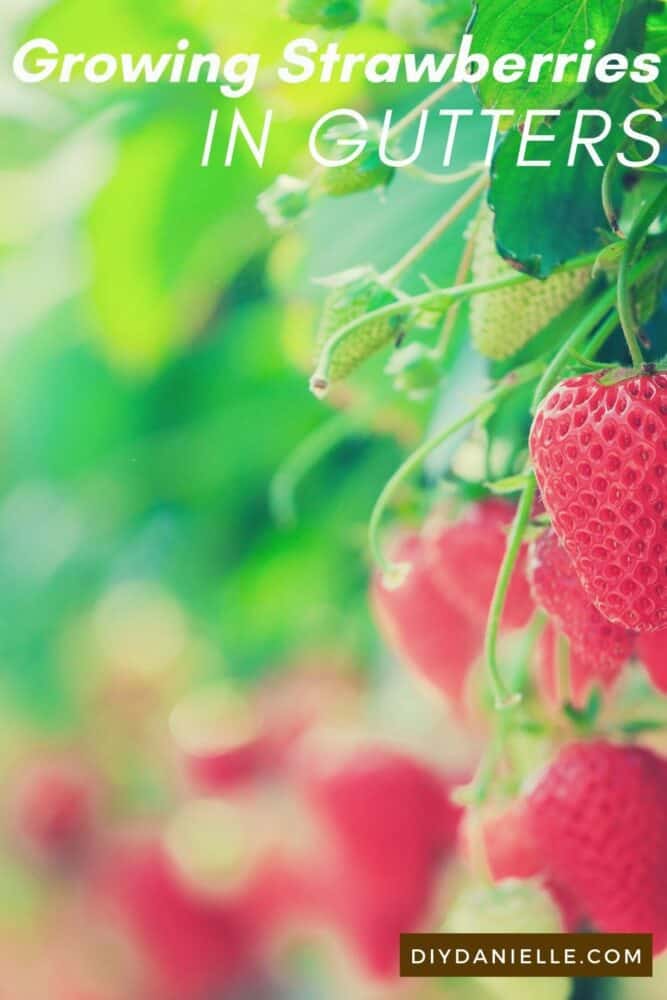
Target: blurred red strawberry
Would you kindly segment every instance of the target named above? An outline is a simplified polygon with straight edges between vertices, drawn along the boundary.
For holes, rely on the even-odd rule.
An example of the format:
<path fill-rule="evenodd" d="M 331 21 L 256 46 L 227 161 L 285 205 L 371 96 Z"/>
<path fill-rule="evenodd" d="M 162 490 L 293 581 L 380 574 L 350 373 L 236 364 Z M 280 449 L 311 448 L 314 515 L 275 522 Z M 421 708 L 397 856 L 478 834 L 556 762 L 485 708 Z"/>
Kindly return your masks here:
<path fill-rule="evenodd" d="M 569 555 L 553 530 L 549 528 L 531 544 L 529 564 L 531 583 L 536 601 L 551 617 L 554 626 L 568 637 L 570 643 L 569 664 L 570 699 L 577 707 L 584 704 L 593 686 L 597 684 L 606 689 L 611 688 L 631 655 L 635 639 L 635 634 L 606 620 L 592 603 L 578 579 Z M 540 647 L 542 681 L 545 692 L 553 698 L 558 686 L 558 657 L 556 653 L 556 632 L 549 628 L 544 634 Z"/>
<path fill-rule="evenodd" d="M 221 683 L 199 691 L 182 700 L 172 712 L 170 720 L 172 735 L 182 755 L 187 778 L 197 791 L 221 795 L 234 792 L 280 773 L 293 746 L 312 726 L 325 720 L 346 717 L 357 708 L 361 693 L 353 680 L 348 665 L 334 661 L 333 657 L 315 656 L 311 659 L 297 662 L 281 673 L 268 679 L 252 693 Z"/>
<path fill-rule="evenodd" d="M 636 654 L 644 666 L 655 688 L 663 693 L 667 693 L 667 629 L 655 632 L 639 634 L 636 644 Z"/>
<path fill-rule="evenodd" d="M 528 879 L 539 873 L 541 868 L 540 856 L 529 825 L 524 800 L 516 799 L 509 803 L 489 808 L 480 813 L 478 809 L 469 810 L 461 826 L 461 842 L 462 852 L 472 866 L 476 867 L 478 862 L 486 868 L 495 882 L 509 878 Z"/>
<path fill-rule="evenodd" d="M 251 697 L 230 685 L 220 683 L 189 695 L 176 706 L 170 717 L 170 726 L 177 748 L 181 752 L 187 777 L 198 791 L 223 794 L 249 784 L 271 773 L 276 762 L 271 741 L 263 726 L 261 717 Z"/>
<path fill-rule="evenodd" d="M 560 637 L 554 626 L 549 623 L 540 637 L 537 648 L 537 687 L 541 698 L 555 706 L 561 705 L 565 699 L 578 709 L 584 708 L 593 689 L 596 684 L 607 690 L 612 687 L 618 676 L 619 670 L 618 662 L 605 672 L 604 666 L 609 663 L 604 659 L 597 659 L 594 653 L 583 651 L 579 647 L 567 642 L 561 651 L 560 644 Z M 562 676 L 562 666 L 566 668 L 565 676 Z M 620 663 L 620 669 L 625 664 L 625 659 Z"/>
<path fill-rule="evenodd" d="M 258 710 L 273 748 L 273 757 L 280 761 L 309 730 L 318 725 L 348 724 L 353 717 L 357 717 L 364 704 L 364 691 L 357 665 L 333 653 L 316 650 L 298 657 L 267 677 L 256 692 Z"/>
<path fill-rule="evenodd" d="M 97 874 L 94 894 L 106 910 L 122 924 L 142 956 L 148 969 L 148 986 L 166 1000 L 202 1000 L 216 990 L 221 990 L 242 979 L 255 962 L 251 929 L 247 926 L 237 899 L 209 899 L 198 896 L 186 882 L 159 841 L 147 838 L 113 846 Z"/>
<path fill-rule="evenodd" d="M 11 809 L 15 834 L 20 844 L 39 859 L 54 863 L 70 863 L 80 860 L 90 845 L 94 833 L 97 785 L 96 780 L 87 768 L 72 757 L 60 754 L 34 761 L 18 774 L 12 796 Z"/>
<path fill-rule="evenodd" d="M 524 880 L 539 877 L 558 905 L 563 919 L 564 927 L 569 930 L 575 930 L 581 923 L 581 912 L 566 888 L 552 882 L 546 877 L 543 853 L 533 831 L 527 800 L 522 797 L 503 805 L 487 808 L 480 817 L 475 809 L 467 815 L 461 829 L 461 849 L 471 867 L 486 870 L 494 882 L 501 882 L 508 879 Z"/>
<path fill-rule="evenodd" d="M 667 946 L 667 873 L 664 862 L 667 846 L 667 762 L 646 748 L 616 745 L 600 740 L 589 743 L 575 743 L 564 747 L 544 773 L 527 800 L 527 813 L 550 887 L 602 932 L 652 932 L 656 954 Z"/>
<path fill-rule="evenodd" d="M 490 497 L 470 505 L 459 520 L 451 522 L 443 511 L 436 511 L 428 521 L 425 530 L 427 558 L 435 581 L 445 597 L 482 629 L 486 623 L 498 575 L 505 553 L 508 531 L 514 516 L 514 509 L 511 504 L 497 497 Z M 525 572 L 527 548 L 523 546 L 509 586 L 503 617 L 503 626 L 507 628 L 523 628 L 528 622 L 535 610 Z"/>
<path fill-rule="evenodd" d="M 398 933 L 418 927 L 426 915 L 442 866 L 454 849 L 461 810 L 450 802 L 448 784 L 436 773 L 402 753 L 377 746 L 363 746 L 340 755 L 322 753 L 318 759 L 311 753 L 301 776 L 306 798 L 327 832 L 331 845 L 331 856 L 323 887 L 325 909 L 353 942 L 371 973 L 385 977 L 396 973 Z"/>
<path fill-rule="evenodd" d="M 462 698 L 468 674 L 482 647 L 482 632 L 447 598 L 436 584 L 427 560 L 425 543 L 418 535 L 409 534 L 402 537 L 392 552 L 393 559 L 412 565 L 406 579 L 395 589 L 388 588 L 376 574 L 371 585 L 371 603 L 377 625 L 390 648 L 420 675 L 455 702 Z"/>

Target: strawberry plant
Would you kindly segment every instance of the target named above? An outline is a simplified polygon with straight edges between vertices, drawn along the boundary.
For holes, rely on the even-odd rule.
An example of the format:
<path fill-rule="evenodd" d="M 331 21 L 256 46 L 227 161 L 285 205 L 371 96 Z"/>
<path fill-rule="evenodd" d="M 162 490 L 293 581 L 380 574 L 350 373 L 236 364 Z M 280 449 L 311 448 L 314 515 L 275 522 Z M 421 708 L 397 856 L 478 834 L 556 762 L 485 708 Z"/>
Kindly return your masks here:
<path fill-rule="evenodd" d="M 664 51 L 664 5 L 647 3 L 588 4 L 577 14 L 549 3 L 507 5 L 490 0 L 474 5 L 468 29 L 478 57 L 492 63 L 504 53 L 586 52 L 589 67 L 509 81 L 487 73 L 473 86 L 478 109 L 509 108 L 487 165 L 474 158 L 437 173 L 413 162 L 392 172 L 393 188 L 357 197 L 391 179 L 375 171 L 382 147 L 373 142 L 355 166 L 318 168 L 310 179 L 313 212 L 329 218 L 328 196 L 349 196 L 355 232 L 382 196 L 383 252 L 364 257 L 348 239 L 350 274 L 328 279 L 310 386 L 315 395 L 367 426 L 375 402 L 417 419 L 424 435 L 385 484 L 369 517 L 370 604 L 378 631 L 395 657 L 428 683 L 474 727 L 486 727 L 487 746 L 473 779 L 456 794 L 467 810 L 464 852 L 473 871 L 491 876 L 498 886 L 461 897 L 446 925 L 459 930 L 578 927 L 653 933 L 656 953 L 666 946 L 667 889 L 660 866 L 667 759 L 633 743 L 667 726 L 667 708 L 651 692 L 666 690 L 664 652 L 667 633 L 667 368 L 665 340 L 667 280 L 667 184 L 664 77 L 647 81 L 640 72 L 606 81 L 591 68 L 608 54 Z M 389 3 L 385 22 L 410 44 L 438 46 L 438 3 Z M 431 218 L 411 245 L 394 239 L 399 186 L 438 190 Z M 457 85 L 448 82 L 392 122 L 386 141 L 405 151 L 426 110 L 446 106 Z M 573 133 L 592 109 L 610 124 L 603 135 L 584 129 L 573 146 Z M 623 136 L 622 124 L 637 107 L 646 118 L 643 138 Z M 463 404 L 455 392 L 457 372 L 479 372 Z M 549 162 L 524 162 L 531 140 L 549 147 Z M 484 981 L 494 995 L 509 996 L 506 979 Z M 568 996 L 567 980 L 550 980 L 552 996 Z M 398 524 L 385 542 L 384 517 L 392 511 Z M 443 18 L 440 28 L 455 34 L 466 26 Z M 318 447 L 304 470 L 323 457 Z"/>
<path fill-rule="evenodd" d="M 653 981 L 484 976 L 443 986 L 447 995 L 540 1000 L 632 1000 L 663 995 L 667 939 L 667 507 L 667 4 L 658 0 L 272 0 L 247 4 L 53 0 L 2 5 L 11 85 L 0 120 L 2 187 L 2 413 L 0 771 L 6 802 L 0 852 L 0 976 L 3 997 L 105 1000 L 304 999 L 435 1000 L 443 983 L 400 983 L 398 937 L 405 931 L 649 931 L 657 958 Z"/>

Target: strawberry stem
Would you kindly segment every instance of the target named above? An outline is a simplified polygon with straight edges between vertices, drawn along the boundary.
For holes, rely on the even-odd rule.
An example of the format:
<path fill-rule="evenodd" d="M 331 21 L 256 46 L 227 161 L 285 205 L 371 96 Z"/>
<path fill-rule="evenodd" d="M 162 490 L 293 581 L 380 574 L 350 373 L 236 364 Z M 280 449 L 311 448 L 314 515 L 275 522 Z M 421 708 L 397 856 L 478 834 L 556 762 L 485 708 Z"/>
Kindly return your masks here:
<path fill-rule="evenodd" d="M 459 262 L 455 276 L 455 285 L 461 285 L 465 283 L 471 270 L 475 249 L 476 240 L 479 229 L 480 214 L 478 213 L 465 235 L 465 243 L 462 255 Z M 444 359 L 455 329 L 457 317 L 462 303 L 458 301 L 448 310 L 436 345 L 433 350 L 433 354 L 436 358 Z"/>
<path fill-rule="evenodd" d="M 422 101 L 414 107 L 400 120 L 395 124 L 389 132 L 388 138 L 394 139 L 401 134 L 420 117 L 421 113 L 429 108 L 439 100 L 443 99 L 459 87 L 460 83 L 456 81 L 449 81 L 431 93 Z"/>
<path fill-rule="evenodd" d="M 512 695 L 508 692 L 500 672 L 497 655 L 497 646 L 500 624 L 508 590 L 530 517 L 537 486 L 534 475 L 524 488 L 508 538 L 505 554 L 497 579 L 488 618 L 485 640 L 485 656 L 487 668 L 494 693 L 496 708 L 500 710 L 514 707 L 522 699 L 519 694 Z"/>
<path fill-rule="evenodd" d="M 405 167 L 404 171 L 406 175 L 411 176 L 431 184 L 444 186 L 456 184 L 471 177 L 475 176 L 485 170 L 485 163 L 482 161 L 478 161 L 459 171 L 452 174 L 440 174 L 426 170 L 413 164 Z"/>
<path fill-rule="evenodd" d="M 627 239 L 624 253 L 620 263 L 618 275 L 618 312 L 633 366 L 637 368 L 641 367 L 644 359 L 639 344 L 639 326 L 635 313 L 632 292 L 633 282 L 631 268 L 642 249 L 654 220 L 667 208 L 667 186 L 665 186 L 654 199 L 647 203 L 637 217 L 631 229 Z"/>
<path fill-rule="evenodd" d="M 329 371 L 332 357 L 337 347 L 366 323 L 423 308 L 440 308 L 444 312 L 456 302 L 475 295 L 521 284 L 534 279 L 531 275 L 513 271 L 487 281 L 467 284 L 429 291 L 412 297 L 405 296 L 397 301 L 364 314 L 342 327 L 326 341 L 321 351 L 316 369 L 310 380 L 311 391 L 319 398 L 325 398 L 329 387 Z M 561 273 L 593 265 L 599 255 L 595 252 L 567 261 L 556 273 Z"/>
<path fill-rule="evenodd" d="M 474 806 L 480 806 L 486 801 L 498 767 L 504 753 L 509 732 L 509 717 L 507 713 L 503 713 L 498 726 L 490 744 L 480 763 L 478 770 L 468 790 L 468 799 Z"/>
<path fill-rule="evenodd" d="M 598 353 L 614 331 L 619 325 L 617 310 L 613 310 L 588 343 L 582 348 L 581 357 L 583 363 L 594 364 L 591 359 L 595 358 Z M 606 367 L 602 365 L 599 367 Z"/>
<path fill-rule="evenodd" d="M 288 526 L 294 524 L 297 518 L 295 499 L 295 492 L 298 485 L 315 465 L 347 437 L 359 432 L 357 422 L 350 417 L 349 413 L 343 412 L 331 418 L 316 428 L 300 442 L 292 453 L 277 470 L 269 485 L 269 504 L 272 515 L 278 524 Z"/>
<path fill-rule="evenodd" d="M 561 706 L 567 705 L 570 701 L 571 695 L 570 650 L 569 643 L 566 636 L 555 631 L 553 637 L 554 650 L 553 650 L 555 670 L 556 696 L 557 703 Z"/>
<path fill-rule="evenodd" d="M 538 385 L 534 394 L 531 412 L 535 413 L 540 403 L 559 380 L 569 361 L 571 349 L 576 350 L 586 337 L 605 317 L 615 304 L 618 293 L 613 286 L 597 299 L 591 309 L 576 327 L 570 336 L 562 345 L 550 363 Z M 664 248 L 656 248 L 654 252 L 647 255 L 632 267 L 627 279 L 628 285 L 633 285 L 648 273 L 664 256 Z M 615 310 L 606 320 L 589 345 L 582 352 L 588 357 L 593 357 L 612 332 L 618 323 Z"/>
<path fill-rule="evenodd" d="M 488 176 L 485 174 L 473 183 L 442 217 L 435 224 L 395 265 L 385 272 L 383 279 L 386 284 L 391 285 L 395 284 L 403 275 L 461 216 L 479 196 L 488 185 Z"/>
<path fill-rule="evenodd" d="M 423 443 L 406 459 L 389 480 L 378 497 L 370 518 L 369 527 L 369 546 L 372 557 L 387 581 L 398 581 L 401 575 L 401 565 L 392 562 L 385 557 L 380 541 L 380 525 L 385 511 L 399 488 L 413 472 L 420 468 L 427 457 L 442 444 L 477 419 L 485 420 L 492 415 L 503 401 L 514 393 L 518 387 L 539 377 L 542 370 L 542 362 L 536 361 L 517 369 L 500 382 L 497 386 L 474 407 Z"/>
<path fill-rule="evenodd" d="M 629 142 L 623 144 L 617 152 L 611 157 L 606 166 L 603 175 L 601 187 L 602 203 L 604 212 L 610 227 L 615 234 L 623 238 L 624 236 L 619 227 L 619 220 L 617 212 L 614 205 L 613 196 L 613 191 L 614 181 L 618 172 L 620 165 L 617 154 L 629 144 Z"/>
<path fill-rule="evenodd" d="M 565 367 L 570 363 L 571 351 L 577 349 L 591 332 L 607 315 L 614 305 L 616 298 L 616 288 L 611 288 L 598 298 L 557 352 L 546 370 L 535 391 L 530 412 L 535 413 L 540 403 L 559 380 Z M 614 314 L 614 326 L 618 322 Z"/>

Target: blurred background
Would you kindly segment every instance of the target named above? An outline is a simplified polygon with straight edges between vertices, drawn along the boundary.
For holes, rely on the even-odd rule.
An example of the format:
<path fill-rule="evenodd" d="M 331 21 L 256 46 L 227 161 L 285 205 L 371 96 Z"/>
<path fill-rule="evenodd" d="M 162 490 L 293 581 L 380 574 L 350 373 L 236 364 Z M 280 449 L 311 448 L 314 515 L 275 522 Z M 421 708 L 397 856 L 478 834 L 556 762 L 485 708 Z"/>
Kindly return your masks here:
<path fill-rule="evenodd" d="M 460 876 L 452 860 L 458 815 L 447 790 L 470 775 L 480 735 L 462 730 L 445 706 L 400 671 L 381 646 L 367 609 L 366 523 L 375 497 L 409 445 L 418 442 L 434 410 L 395 391 L 378 360 L 324 405 L 307 392 L 322 289 L 313 280 L 365 263 L 384 269 L 396 261 L 461 192 L 400 175 L 386 193 L 318 200 L 303 223 L 276 238 L 255 203 L 280 173 L 308 173 L 307 133 L 319 114 L 339 106 L 407 110 L 423 95 L 416 88 L 349 85 L 278 87 L 269 71 L 288 40 L 305 32 L 280 15 L 273 0 L 107 0 L 97 5 L 78 0 L 3 0 L 0 16 L 0 400 L 0 775 L 3 801 L 0 840 L 0 996 L 9 1000 L 304 1000 L 481 995 L 480 984 L 398 984 L 395 967 L 398 931 L 440 925 L 443 902 Z M 23 40 L 45 36 L 68 52 L 163 52 L 185 37 L 200 51 L 261 51 L 265 66 L 255 93 L 239 102 L 249 123 L 273 106 L 277 120 L 265 170 L 242 152 L 231 168 L 198 166 L 209 113 L 218 106 L 222 130 L 234 109 L 212 86 L 20 85 L 11 76 L 11 57 Z M 367 21 L 339 39 L 349 51 L 401 50 L 412 43 L 387 28 L 387 4 L 377 0 Z M 451 280 L 462 248 L 463 217 L 406 282 Z M 437 418 L 478 389 L 485 372 L 461 341 Z M 412 869 L 405 838 L 421 815 L 430 838 Z M 457 152 L 456 167 L 477 158 L 485 140 L 471 124 Z M 382 857 L 364 837 L 375 822 L 392 833 Z M 469 10 L 460 3 L 446 38 L 455 38 Z M 443 136 L 434 135 L 427 156 L 438 162 Z"/>
<path fill-rule="evenodd" d="M 305 934 L 298 911 L 246 920 L 255 944 L 239 943 L 237 923 L 218 900 L 239 897 L 237 884 L 264 850 L 281 857 L 269 870 L 323 868 L 327 830 L 310 830 L 317 809 L 304 818 L 304 778 L 280 768 L 284 746 L 315 727 L 327 762 L 326 734 L 424 761 L 445 711 L 402 678 L 381 649 L 367 611 L 366 525 L 372 502 L 407 444 L 418 439 L 426 417 L 386 387 L 381 364 L 352 389 L 362 403 L 348 421 L 345 398 L 326 408 L 307 392 L 321 289 L 311 280 L 361 264 L 390 265 L 422 234 L 443 201 L 442 191 L 400 177 L 385 198 L 374 192 L 336 203 L 320 200 L 302 226 L 277 239 L 255 206 L 257 197 L 282 172 L 307 172 L 306 135 L 319 114 L 343 104 L 370 110 L 390 97 L 384 87 L 277 87 L 270 71 L 288 40 L 309 30 L 286 21 L 272 0 L 233 5 L 218 0 L 7 2 L 0 13 L 2 64 L 0 115 L 0 328 L 2 348 L 2 498 L 0 504 L 0 768 L 3 792 L 0 880 L 0 996 L 17 999 L 393 996 L 396 932 L 384 943 L 367 942 L 339 915 Z M 185 36 L 198 51 L 260 51 L 265 67 L 256 92 L 238 104 L 251 124 L 272 106 L 277 120 L 264 171 L 241 149 L 232 167 L 199 165 L 209 112 L 219 107 L 221 135 L 234 110 L 214 86 L 20 85 L 11 76 L 11 58 L 23 40 L 51 38 L 63 52 L 167 52 Z M 340 38 L 351 51 L 405 47 L 378 19 Z M 461 773 L 471 760 L 460 737 L 449 761 L 441 746 L 427 774 Z M 453 270 L 463 227 L 432 261 L 434 278 Z M 408 108 L 420 95 L 392 88 L 391 103 Z M 268 727 L 279 748 L 255 759 Z M 418 919 L 437 893 L 431 876 Z M 281 905 L 299 894 L 293 887 L 276 891 Z M 191 867 L 201 867 L 206 892 L 199 892 Z M 430 996 L 431 989 L 408 989 L 406 996 Z"/>

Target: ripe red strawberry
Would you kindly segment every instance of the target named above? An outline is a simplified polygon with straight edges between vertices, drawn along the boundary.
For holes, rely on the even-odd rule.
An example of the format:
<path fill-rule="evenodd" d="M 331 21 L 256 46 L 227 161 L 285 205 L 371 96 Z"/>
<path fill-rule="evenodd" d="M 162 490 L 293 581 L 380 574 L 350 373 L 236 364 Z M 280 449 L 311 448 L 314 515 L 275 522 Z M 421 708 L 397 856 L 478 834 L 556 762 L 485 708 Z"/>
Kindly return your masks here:
<path fill-rule="evenodd" d="M 551 527 L 530 544 L 529 573 L 535 600 L 551 616 L 555 629 L 565 634 L 570 641 L 570 660 L 569 671 L 572 700 L 577 706 L 584 703 L 593 684 L 599 684 L 606 689 L 612 686 L 632 652 L 635 634 L 606 620 L 593 604 L 580 583 L 568 554 Z M 541 645 L 542 661 L 542 677 L 548 688 L 556 689 L 557 661 L 554 646 L 557 639 L 554 629 L 547 629 Z"/>
<path fill-rule="evenodd" d="M 94 893 L 104 915 L 113 917 L 125 930 L 147 965 L 151 989 L 166 1000 L 204 996 L 237 983 L 252 963 L 251 935 L 234 901 L 206 899 L 196 895 L 183 880 L 175 865 L 160 843 L 150 838 L 124 844 L 115 843 L 96 874 Z"/>
<path fill-rule="evenodd" d="M 453 523 L 447 521 L 442 512 L 436 512 L 427 524 L 425 531 L 428 558 L 434 579 L 445 595 L 479 627 L 483 627 L 487 618 L 498 574 L 505 552 L 508 530 L 514 515 L 513 506 L 500 498 L 491 497 L 470 505 L 461 519 Z M 508 592 L 503 619 L 504 626 L 510 628 L 523 628 L 531 618 L 534 607 L 525 573 L 526 547 L 521 552 Z"/>
<path fill-rule="evenodd" d="M 636 645 L 636 652 L 656 689 L 667 694 L 667 629 L 656 632 L 639 635 Z"/>
<path fill-rule="evenodd" d="M 616 664 L 608 659 L 601 661 L 597 659 L 595 654 L 581 650 L 566 641 L 564 650 L 561 646 L 561 637 L 553 625 L 547 625 L 538 642 L 536 663 L 537 675 L 537 687 L 542 699 L 560 707 L 566 698 L 574 707 L 584 709 L 594 687 L 598 685 L 605 691 L 611 690 L 625 663 Z M 566 668 L 566 675 L 562 676 L 563 664 Z"/>
<path fill-rule="evenodd" d="M 461 810 L 450 802 L 446 781 L 422 763 L 400 752 L 380 746 L 360 746 L 343 752 L 326 748 L 313 760 L 304 766 L 303 781 L 309 803 L 332 831 L 350 874 L 356 872 L 359 885 L 364 884 L 374 891 L 393 894 L 414 879 L 415 874 L 431 868 L 455 843 Z"/>
<path fill-rule="evenodd" d="M 603 932 L 645 932 L 654 934 L 654 951 L 661 952 L 667 945 L 667 869 L 663 863 L 667 850 L 667 761 L 647 749 L 598 741 L 589 743 L 575 743 L 563 748 L 548 768 L 528 798 L 527 808 L 531 827 L 542 854 L 545 873 L 557 888 L 561 886 L 595 928 Z"/>
<path fill-rule="evenodd" d="M 508 804 L 486 810 L 482 816 L 477 809 L 468 812 L 461 826 L 462 852 L 474 868 L 477 854 L 482 855 L 489 872 L 495 882 L 510 878 L 528 879 L 540 873 L 541 861 L 539 852 L 526 816 L 526 804 L 524 799 L 516 799 Z"/>
<path fill-rule="evenodd" d="M 546 702 L 558 707 L 566 700 L 577 708 L 584 708 L 596 682 L 606 689 L 605 681 L 597 675 L 596 659 L 579 654 L 566 639 L 564 649 L 561 644 L 562 637 L 552 624 L 548 624 L 538 641 L 536 660 L 536 684 L 540 697 Z M 610 686 L 615 679 L 614 675 L 609 681 Z M 563 666 L 567 671 L 563 677 Z"/>
<path fill-rule="evenodd" d="M 377 624 L 389 646 L 419 674 L 454 701 L 461 700 L 470 668 L 481 651 L 482 633 L 436 586 L 431 569 L 427 563 L 424 540 L 415 534 L 405 536 L 398 542 L 393 554 L 399 561 L 411 564 L 411 570 L 399 587 L 390 590 L 376 574 L 371 587 L 371 602 Z"/>
<path fill-rule="evenodd" d="M 70 862 L 78 860 L 87 847 L 93 834 L 95 811 L 95 782 L 90 773 L 73 759 L 61 757 L 35 762 L 20 775 L 14 792 L 13 821 L 17 836 L 24 846 L 42 860 L 55 863 Z"/>
<path fill-rule="evenodd" d="M 329 874 L 324 886 L 325 904 L 333 923 L 351 940 L 369 969 L 378 977 L 394 974 L 398 956 L 397 943 L 399 932 L 417 928 L 426 915 L 442 866 L 455 847 L 460 810 L 450 802 L 447 783 L 429 768 L 404 754 L 379 746 L 362 746 L 339 753 L 327 746 L 304 751 L 304 769 L 300 780 L 308 802 L 330 837 Z"/>
<path fill-rule="evenodd" d="M 264 730 L 261 719 L 253 704 L 237 690 L 226 685 L 220 684 L 192 694 L 178 704 L 171 714 L 170 727 L 177 746 L 183 757 L 186 774 L 191 783 L 201 791 L 222 794 L 258 780 L 271 772 L 276 761 L 269 735 Z"/>
<path fill-rule="evenodd" d="M 271 750 L 273 772 L 288 768 L 293 753 L 300 740 L 317 727 L 333 727 L 349 724 L 367 710 L 366 697 L 367 693 L 356 663 L 328 652 L 313 650 L 288 662 L 270 674 L 256 690 L 255 700 Z"/>
<path fill-rule="evenodd" d="M 579 579 L 594 604 L 609 621 L 637 631 L 653 631 L 667 625 L 667 509 L 665 495 L 667 436 L 667 373 L 620 374 L 616 382 L 597 374 L 587 374 L 568 379 L 553 389 L 538 409 L 530 435 L 530 448 L 538 483 L 555 530 L 567 549 Z"/>
<path fill-rule="evenodd" d="M 274 938 L 277 931 L 285 934 L 294 924 L 319 913 L 321 895 L 316 864 L 317 851 L 322 845 L 315 840 L 312 818 L 303 804 L 290 794 L 274 787 L 262 794 L 260 789 L 228 799 L 213 797 L 189 800 L 172 816 L 162 834 L 162 843 L 179 881 L 193 898 L 225 905 L 234 918 L 235 926 L 251 928 L 254 946 L 259 949 Z"/>
<path fill-rule="evenodd" d="M 461 828 L 462 851 L 473 869 L 484 863 L 493 881 L 498 882 L 508 879 L 528 879 L 540 877 L 559 907 L 565 928 L 574 931 L 582 924 L 580 909 L 565 886 L 558 885 L 544 876 L 544 865 L 543 854 L 536 839 L 530 820 L 527 799 L 519 798 L 504 806 L 489 809 L 480 817 L 473 812 L 466 819 Z"/>

